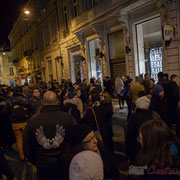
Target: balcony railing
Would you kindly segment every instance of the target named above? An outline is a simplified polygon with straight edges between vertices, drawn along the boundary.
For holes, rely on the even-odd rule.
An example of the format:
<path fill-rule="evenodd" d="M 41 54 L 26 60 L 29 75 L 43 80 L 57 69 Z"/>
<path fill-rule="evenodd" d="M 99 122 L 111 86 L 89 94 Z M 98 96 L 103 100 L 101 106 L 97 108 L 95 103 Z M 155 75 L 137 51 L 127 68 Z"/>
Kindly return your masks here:
<path fill-rule="evenodd" d="M 101 16 L 108 11 L 110 11 L 112 8 L 125 3 L 131 0 L 104 0 L 99 3 L 93 8 L 84 12 L 83 14 L 77 17 L 71 21 L 72 25 L 72 31 L 76 31 L 79 28 L 85 24 L 91 22 L 92 20 L 97 18 Z"/>

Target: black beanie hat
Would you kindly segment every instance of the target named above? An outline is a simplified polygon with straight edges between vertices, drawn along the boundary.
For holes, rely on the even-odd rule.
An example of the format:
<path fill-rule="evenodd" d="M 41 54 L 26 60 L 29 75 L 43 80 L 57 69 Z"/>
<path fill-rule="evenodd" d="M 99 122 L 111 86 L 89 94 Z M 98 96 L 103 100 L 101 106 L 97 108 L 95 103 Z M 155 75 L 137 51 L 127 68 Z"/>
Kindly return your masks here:
<path fill-rule="evenodd" d="M 71 146 L 75 146 L 83 141 L 83 140 L 92 130 L 89 126 L 78 124 L 74 125 L 71 127 L 70 135 L 71 145 Z"/>

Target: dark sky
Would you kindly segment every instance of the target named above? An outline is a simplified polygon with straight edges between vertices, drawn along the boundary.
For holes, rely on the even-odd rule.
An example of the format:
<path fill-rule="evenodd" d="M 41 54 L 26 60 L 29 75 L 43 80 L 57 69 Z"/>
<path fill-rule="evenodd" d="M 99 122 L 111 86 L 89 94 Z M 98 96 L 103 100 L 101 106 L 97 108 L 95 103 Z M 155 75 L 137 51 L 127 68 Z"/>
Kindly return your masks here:
<path fill-rule="evenodd" d="M 0 44 L 2 44 L 2 42 L 8 42 L 8 35 L 10 32 L 12 28 L 13 23 L 15 22 L 20 14 L 21 10 L 22 11 L 26 1 L 28 0 L 2 0 L 0 6 Z"/>

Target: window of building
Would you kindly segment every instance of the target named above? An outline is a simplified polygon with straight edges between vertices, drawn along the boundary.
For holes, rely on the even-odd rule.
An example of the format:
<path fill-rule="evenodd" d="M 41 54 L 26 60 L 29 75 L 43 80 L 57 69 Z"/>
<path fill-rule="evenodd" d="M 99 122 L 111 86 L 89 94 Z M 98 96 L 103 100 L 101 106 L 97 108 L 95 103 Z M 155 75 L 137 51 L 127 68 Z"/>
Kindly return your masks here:
<path fill-rule="evenodd" d="M 78 0 L 72 0 L 73 8 L 73 16 L 74 18 L 78 16 Z"/>
<path fill-rule="evenodd" d="M 10 72 L 10 76 L 14 76 L 13 67 L 10 67 L 9 70 Z"/>
<path fill-rule="evenodd" d="M 49 81 L 51 81 L 52 83 L 53 79 L 53 75 L 52 64 L 52 60 L 48 60 L 47 63 L 48 63 L 48 67 L 49 77 Z"/>
<path fill-rule="evenodd" d="M 101 67 L 101 61 L 98 54 L 100 53 L 98 53 L 99 49 L 99 39 L 97 38 L 92 40 L 91 39 L 88 43 L 89 49 L 89 59 L 90 59 L 89 63 L 89 67 L 90 71 L 88 72 L 90 72 L 89 76 L 92 77 L 98 78 L 98 77 L 102 78 Z"/>
<path fill-rule="evenodd" d="M 68 29 L 68 25 L 67 12 L 67 8 L 68 7 L 64 6 L 64 17 L 65 29 Z"/>
<path fill-rule="evenodd" d="M 45 26 L 44 30 L 45 34 L 45 38 L 46 46 L 49 46 L 50 37 L 49 34 L 49 30 L 48 26 L 49 28 L 48 24 L 48 22 Z"/>
<path fill-rule="evenodd" d="M 141 23 L 135 25 L 136 29 L 137 42 L 137 57 L 136 62 L 137 60 L 136 71 L 138 71 L 140 75 L 141 74 L 150 73 L 152 78 L 154 78 L 157 83 L 158 77 L 157 79 L 157 74 L 162 71 L 162 43 L 161 26 L 161 22 L 160 17 L 157 17 Z"/>
<path fill-rule="evenodd" d="M 89 9 L 94 5 L 94 0 L 86 0 L 86 8 Z"/>
<path fill-rule="evenodd" d="M 53 42 L 56 42 L 57 40 L 57 19 L 54 17 L 51 22 L 52 32 Z"/>

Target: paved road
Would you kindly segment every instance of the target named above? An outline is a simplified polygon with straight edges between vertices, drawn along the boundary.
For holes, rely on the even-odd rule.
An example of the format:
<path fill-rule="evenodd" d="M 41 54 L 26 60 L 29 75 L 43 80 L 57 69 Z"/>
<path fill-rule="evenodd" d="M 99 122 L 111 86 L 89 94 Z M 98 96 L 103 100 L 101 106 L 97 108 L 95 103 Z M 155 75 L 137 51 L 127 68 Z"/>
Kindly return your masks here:
<path fill-rule="evenodd" d="M 127 113 L 127 109 L 120 110 L 117 104 L 117 101 L 115 100 L 113 101 L 115 108 L 115 112 L 113 116 L 113 124 L 114 138 L 113 138 L 115 146 L 115 153 L 119 163 L 119 167 L 121 175 L 121 180 L 126 180 L 127 178 L 127 174 L 128 166 L 127 159 L 125 155 L 124 136 L 124 129 L 126 122 Z M 13 171 L 15 175 L 15 180 L 36 180 L 36 168 L 28 162 L 24 162 L 20 161 L 16 152 L 14 151 L 9 151 L 5 153 L 5 154 L 9 164 Z"/>

